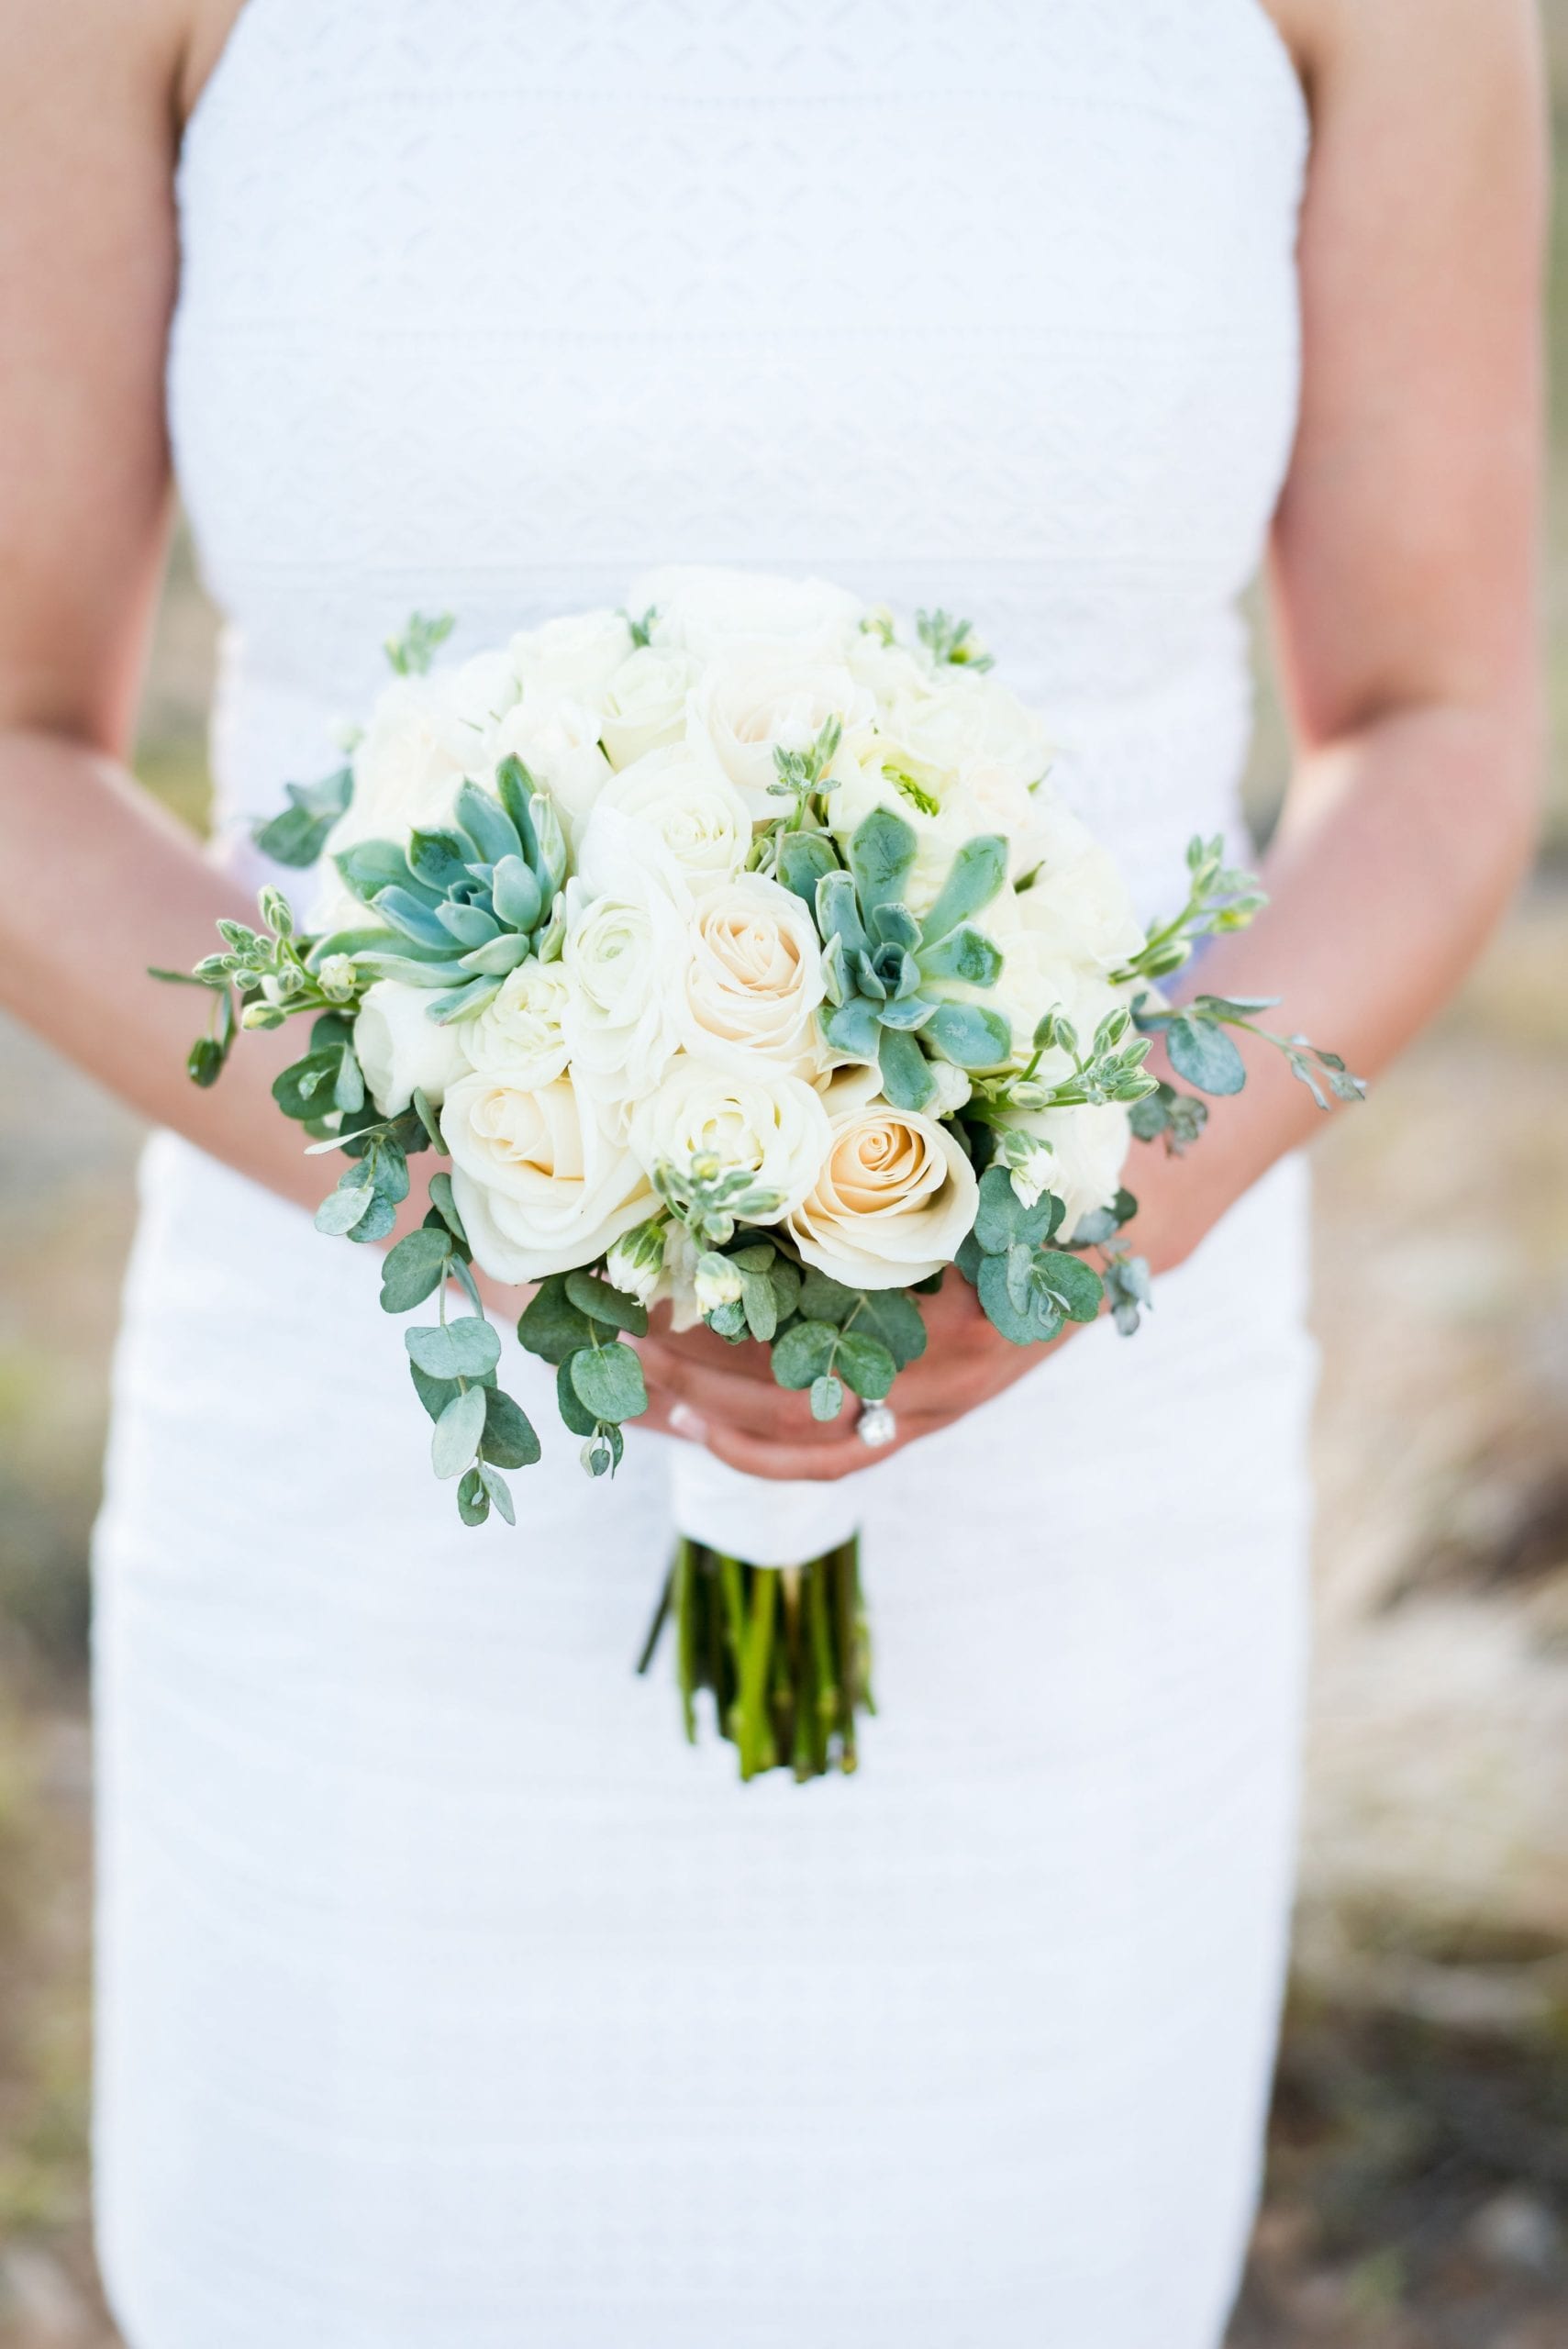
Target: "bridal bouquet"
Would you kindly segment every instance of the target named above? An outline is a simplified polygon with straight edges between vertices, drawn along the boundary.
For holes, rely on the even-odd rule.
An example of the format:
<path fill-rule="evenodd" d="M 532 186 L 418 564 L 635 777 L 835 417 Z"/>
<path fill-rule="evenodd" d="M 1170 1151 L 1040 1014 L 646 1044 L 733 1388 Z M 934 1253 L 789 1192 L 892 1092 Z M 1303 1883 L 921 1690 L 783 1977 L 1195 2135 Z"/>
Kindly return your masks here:
<path fill-rule="evenodd" d="M 1177 910 L 1146 930 L 1108 854 L 1052 791 L 1044 727 L 996 678 L 968 623 L 925 613 L 906 642 L 888 614 L 822 584 L 687 571 L 655 576 L 633 608 L 562 618 L 449 669 L 433 663 L 450 622 L 415 618 L 388 650 L 395 674 L 339 773 L 302 786 L 256 839 L 276 863 L 326 871 L 304 930 L 280 889 L 262 891 L 261 929 L 222 922 L 223 947 L 187 975 L 215 993 L 215 1021 L 189 1060 L 198 1084 L 217 1078 L 238 1030 L 310 1019 L 309 1047 L 272 1087 L 310 1149 L 346 1162 L 316 1224 L 361 1244 L 393 1234 L 418 1153 L 439 1156 L 425 1215 L 384 1256 L 384 1309 L 426 1314 L 405 1332 L 412 1382 L 463 1522 L 516 1517 L 507 1475 L 539 1458 L 539 1435 L 499 1381 L 503 1347 L 473 1275 L 534 1286 L 516 1334 L 555 1369 L 558 1408 L 593 1476 L 613 1473 L 647 1395 L 636 1344 L 653 1309 L 770 1352 L 773 1376 L 826 1422 L 852 1408 L 869 1448 L 891 1437 L 896 1374 L 926 1348 L 919 1298 L 957 1273 L 1004 1338 L 1036 1344 L 1106 1309 L 1130 1331 L 1148 1296 L 1147 1268 L 1124 1242 L 1136 1203 L 1120 1180 L 1132 1139 L 1181 1150 L 1202 1133 L 1205 1096 L 1237 1092 L 1245 1075 L 1233 1029 L 1268 1037 L 1323 1103 L 1361 1091 L 1337 1057 L 1257 1026 L 1265 1002 L 1198 995 L 1173 1010 L 1158 989 L 1203 937 L 1246 924 L 1263 900 L 1215 841 L 1192 842 Z M 705 1688 L 748 1776 L 778 1765 L 805 1776 L 854 1765 L 857 1713 L 870 1702 L 852 1485 L 760 1486 L 684 1445 L 673 1497 L 681 1537 L 643 1664 L 672 1617 L 688 1735 Z M 1187 1093 L 1145 1069 L 1155 1033 Z"/>

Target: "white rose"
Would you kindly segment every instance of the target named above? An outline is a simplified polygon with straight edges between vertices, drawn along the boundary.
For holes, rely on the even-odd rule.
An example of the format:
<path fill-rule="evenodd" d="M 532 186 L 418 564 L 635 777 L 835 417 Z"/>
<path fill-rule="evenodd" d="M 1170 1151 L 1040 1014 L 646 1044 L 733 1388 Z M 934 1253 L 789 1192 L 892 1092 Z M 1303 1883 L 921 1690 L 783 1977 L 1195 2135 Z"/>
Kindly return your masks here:
<path fill-rule="evenodd" d="M 328 836 L 329 853 L 371 838 L 404 842 L 412 829 L 439 826 L 450 816 L 458 789 L 473 766 L 478 737 L 454 712 L 439 677 L 397 678 L 382 692 L 352 755 L 353 790 L 350 805 Z"/>
<path fill-rule="evenodd" d="M 786 652 L 740 648 L 710 661 L 691 697 L 689 739 L 707 745 L 741 794 L 752 819 L 761 823 L 785 812 L 784 803 L 771 792 L 778 778 L 774 749 L 804 751 L 811 747 L 829 718 L 838 718 L 847 735 L 869 725 L 873 713 L 872 697 L 840 662 L 801 662 Z"/>
<path fill-rule="evenodd" d="M 752 838 L 751 821 L 743 800 L 714 758 L 706 750 L 684 741 L 652 750 L 624 769 L 605 786 L 596 804 L 597 811 L 611 810 L 649 826 L 695 896 L 730 880 L 744 863 Z"/>
<path fill-rule="evenodd" d="M 1130 1144 L 1130 1127 L 1127 1109 L 1119 1104 L 1077 1106 L 1036 1112 L 1009 1112 L 1004 1125 L 1049 1148 L 1043 1162 L 1031 1162 L 1031 1174 L 1039 1169 L 1042 1187 L 1062 1198 L 1064 1212 L 1061 1233 L 1069 1240 L 1086 1216 L 1114 1200 Z"/>
<path fill-rule="evenodd" d="M 570 990 L 562 963 L 542 963 L 531 956 L 504 978 L 497 994 L 482 1011 L 458 1023 L 461 1039 L 470 1064 L 478 1071 L 506 1071 L 517 1084 L 536 1088 L 552 1082 L 565 1071 L 570 1054 L 563 1026 Z"/>
<path fill-rule="evenodd" d="M 549 705 L 563 698 L 597 707 L 610 680 L 634 649 L 626 614 L 605 608 L 553 619 L 537 629 L 514 635 L 507 654 L 527 701 Z"/>
<path fill-rule="evenodd" d="M 1020 921 L 1054 953 L 1096 963 L 1107 970 L 1117 968 L 1140 951 L 1146 936 L 1116 860 L 1051 792 L 1038 795 L 1030 829 L 1028 869 L 1034 878 L 1017 899 Z"/>
<path fill-rule="evenodd" d="M 494 737 L 493 765 L 510 754 L 519 758 L 537 782 L 547 788 L 558 809 L 569 843 L 575 849 L 594 805 L 613 773 L 599 745 L 597 712 L 592 707 L 568 697 L 548 702 L 522 702 L 506 716 Z"/>
<path fill-rule="evenodd" d="M 653 641 L 684 650 L 703 661 L 739 644 L 766 642 L 795 658 L 807 661 L 839 657 L 859 633 L 862 607 L 857 597 L 828 583 L 720 568 L 669 566 L 645 575 L 635 586 L 629 604 L 634 610 L 654 609 Z"/>
<path fill-rule="evenodd" d="M 809 1080 L 822 1062 L 816 1015 L 825 995 L 821 949 L 813 920 L 801 900 L 779 884 L 758 874 L 742 874 L 706 895 L 697 906 L 691 931 L 691 958 L 685 974 L 683 1031 L 687 1049 L 743 1068 L 762 1053 Z"/>
<path fill-rule="evenodd" d="M 612 765 L 621 771 L 658 747 L 678 741 L 684 730 L 687 698 L 699 674 L 699 663 L 688 652 L 649 644 L 636 649 L 610 678 L 601 696 L 601 740 Z"/>
<path fill-rule="evenodd" d="M 684 1052 L 671 1063 L 660 1085 L 637 1105 L 630 1122 L 630 1147 L 649 1174 L 664 1163 L 684 1170 L 695 1156 L 711 1154 L 724 1170 L 742 1170 L 778 1202 L 770 1209 L 747 1209 L 749 1219 L 773 1222 L 797 1206 L 817 1179 L 829 1143 L 829 1119 L 819 1095 L 803 1081 L 759 1058 L 748 1070 Z"/>
<path fill-rule="evenodd" d="M 814 1186 L 788 1222 L 803 1260 L 849 1286 L 869 1288 L 903 1286 L 929 1276 L 951 1262 L 973 1221 L 978 1188 L 969 1160 L 939 1121 L 875 1100 L 833 1121 L 830 1149 Z"/>
<path fill-rule="evenodd" d="M 366 992 L 354 1025 L 354 1048 L 374 1104 L 384 1117 L 395 1117 L 407 1109 L 416 1088 L 438 1104 L 450 1085 L 467 1073 L 469 1064 L 460 1035 L 460 1023 L 439 1025 L 428 1016 L 431 990 L 383 979 Z"/>
<path fill-rule="evenodd" d="M 453 1159 L 453 1197 L 479 1265 L 493 1277 L 506 1282 L 527 1282 L 592 1263 L 631 1226 L 647 1219 L 654 1203 L 639 1165 L 610 1135 L 596 1105 L 564 1077 L 538 1087 L 510 1084 L 505 1072 L 477 1072 L 450 1085 L 441 1113 L 441 1132 Z"/>
<path fill-rule="evenodd" d="M 1012 1031 L 1011 1063 L 1023 1064 L 1032 1056 L 1034 1030 L 1046 1011 L 1060 1010 L 1076 1030 L 1082 1049 L 1086 1050 L 1098 1022 L 1123 1004 L 1123 993 L 1110 986 L 1099 968 L 1057 953 L 1052 941 L 1028 927 L 1021 915 L 1029 897 L 1016 898 L 1006 891 L 977 918 L 977 924 L 995 939 L 1004 955 L 1002 971 L 992 988 L 982 988 L 961 982 L 933 982 L 930 991 L 945 998 L 970 1003 L 995 1011 L 1007 1020 Z M 1071 1074 L 1073 1063 L 1067 1053 L 1055 1049 L 1044 1056 L 1038 1072 L 1042 1082 L 1056 1082 Z"/>
<path fill-rule="evenodd" d="M 577 1077 L 629 1099 L 652 1089 L 680 1042 L 686 969 L 691 957 L 690 902 L 664 858 L 638 855 L 643 828 L 608 810 L 585 844 L 583 870 L 567 883 L 563 964 L 571 990 L 562 1019 Z"/>

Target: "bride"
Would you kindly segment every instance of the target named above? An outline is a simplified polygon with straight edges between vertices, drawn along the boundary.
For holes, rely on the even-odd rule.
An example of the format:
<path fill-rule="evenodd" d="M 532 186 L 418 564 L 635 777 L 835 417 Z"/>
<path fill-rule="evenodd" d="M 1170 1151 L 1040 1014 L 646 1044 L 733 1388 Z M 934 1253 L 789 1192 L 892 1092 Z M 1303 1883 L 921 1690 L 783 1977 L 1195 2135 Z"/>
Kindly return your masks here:
<path fill-rule="evenodd" d="M 1206 986 L 1284 985 L 1286 1019 L 1375 1071 L 1454 986 L 1524 865 L 1531 830 L 1541 95 L 1525 0 L 11 0 L 0 121 L 0 934 L 6 1003 L 152 1120 L 98 1552 L 100 2246 L 112 2302 L 132 2349 L 671 2349 L 701 2337 L 750 2349 L 1218 2349 L 1250 2221 L 1287 1934 L 1307 1528 L 1302 1088 L 1263 1064 L 1191 1162 L 1139 1153 L 1158 1310 L 1135 1348 L 1101 1324 L 1040 1359 L 998 1341 L 955 1283 L 933 1305 L 944 1340 L 900 1380 L 897 1439 L 877 1460 L 704 1333 L 646 1345 L 657 1422 L 606 1494 L 557 1444 L 528 1479 L 518 1532 L 462 1533 L 413 1454 L 398 1347 L 377 1341 L 374 1262 L 310 1230 L 318 1182 L 267 1095 L 295 1041 L 255 1038 L 216 1091 L 184 1082 L 189 1002 L 142 973 L 192 963 L 263 877 L 249 839 L 374 686 L 378 643 L 417 605 L 458 614 L 457 652 L 686 562 L 827 575 L 875 600 L 967 613 L 1062 736 L 1058 782 L 1116 851 L 1151 915 L 1191 832 L 1237 831 L 1248 690 L 1238 597 L 1265 545 L 1298 758 L 1258 930 L 1213 949 Z M 665 1558 L 672 1442 L 770 1479 L 860 1473 L 884 1693 L 859 1780 L 736 1788 L 725 1751 L 687 1752 L 630 1659 Z M 139 794 L 124 766 L 175 478 L 228 629 L 213 729 L 218 839 L 203 852 Z"/>

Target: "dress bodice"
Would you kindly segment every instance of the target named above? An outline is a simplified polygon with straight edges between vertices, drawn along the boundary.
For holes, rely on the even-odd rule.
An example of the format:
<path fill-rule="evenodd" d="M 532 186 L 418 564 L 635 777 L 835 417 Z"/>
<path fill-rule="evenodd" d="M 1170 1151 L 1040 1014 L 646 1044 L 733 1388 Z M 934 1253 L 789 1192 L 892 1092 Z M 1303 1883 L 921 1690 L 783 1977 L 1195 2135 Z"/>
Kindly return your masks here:
<path fill-rule="evenodd" d="M 1258 0 L 249 0 L 188 129 L 179 178 L 183 269 L 170 363 L 176 462 L 207 582 L 229 620 L 215 743 L 220 808 L 230 822 L 276 808 L 284 784 L 330 763 L 329 720 L 358 712 L 379 678 L 381 640 L 416 607 L 456 612 L 460 651 L 567 608 L 623 599 L 639 571 L 684 560 L 824 573 L 899 609 L 941 605 L 972 617 L 1017 689 L 1041 701 L 1061 748 L 1059 781 L 1124 855 L 1140 890 L 1167 895 L 1185 835 L 1231 818 L 1248 719 L 1247 659 L 1235 599 L 1255 566 L 1293 435 L 1298 358 L 1295 241 L 1307 115 L 1284 48 Z"/>

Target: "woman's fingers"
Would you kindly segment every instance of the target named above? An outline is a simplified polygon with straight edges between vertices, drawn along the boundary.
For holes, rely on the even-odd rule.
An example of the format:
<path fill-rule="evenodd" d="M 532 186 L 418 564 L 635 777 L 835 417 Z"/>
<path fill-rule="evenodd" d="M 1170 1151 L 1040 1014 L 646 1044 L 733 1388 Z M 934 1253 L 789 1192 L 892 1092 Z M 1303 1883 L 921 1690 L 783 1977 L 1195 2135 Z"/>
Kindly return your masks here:
<path fill-rule="evenodd" d="M 728 1426 L 711 1425 L 703 1439 L 708 1450 L 738 1470 L 765 1479 L 796 1481 L 836 1481 L 886 1459 L 947 1422 L 939 1417 L 906 1418 L 900 1414 L 897 1435 L 891 1444 L 871 1449 L 853 1435 L 835 1434 L 832 1441 L 804 1443 L 770 1442 Z"/>
<path fill-rule="evenodd" d="M 684 1406 L 710 1425 L 727 1425 L 764 1439 L 807 1443 L 831 1440 L 835 1424 L 814 1421 L 806 1394 L 781 1389 L 770 1378 L 762 1380 L 724 1368 L 711 1367 L 689 1354 L 651 1340 L 640 1341 L 639 1350 L 651 1390 Z"/>

